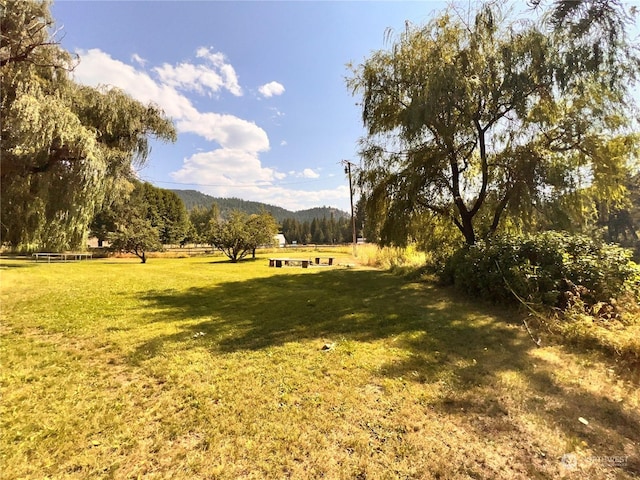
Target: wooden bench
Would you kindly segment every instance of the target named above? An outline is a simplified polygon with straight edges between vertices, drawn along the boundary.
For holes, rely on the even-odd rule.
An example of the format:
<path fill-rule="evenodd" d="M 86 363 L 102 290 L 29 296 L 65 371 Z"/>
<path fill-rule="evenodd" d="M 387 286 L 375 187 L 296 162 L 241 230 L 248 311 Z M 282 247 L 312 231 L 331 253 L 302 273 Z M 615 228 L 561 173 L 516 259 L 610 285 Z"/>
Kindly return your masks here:
<path fill-rule="evenodd" d="M 280 268 L 284 265 L 285 266 L 300 266 L 303 268 L 308 268 L 311 262 L 309 259 L 303 259 L 281 258 L 269 258 L 269 266 L 272 267 Z"/>
<path fill-rule="evenodd" d="M 37 253 L 33 253 L 32 256 L 37 263 L 40 259 L 44 260 L 46 259 L 48 264 L 53 260 L 61 261 L 65 262 L 69 260 L 73 260 L 75 261 L 92 258 L 92 253 L 65 253 L 43 252 L 39 252 Z"/>

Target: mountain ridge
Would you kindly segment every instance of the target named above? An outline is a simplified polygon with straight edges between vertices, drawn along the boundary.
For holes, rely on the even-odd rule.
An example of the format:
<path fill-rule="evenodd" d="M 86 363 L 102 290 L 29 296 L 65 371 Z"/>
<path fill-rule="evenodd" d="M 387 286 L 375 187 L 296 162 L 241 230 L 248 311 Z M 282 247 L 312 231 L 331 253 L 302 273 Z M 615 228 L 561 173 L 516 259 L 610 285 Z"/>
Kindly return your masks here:
<path fill-rule="evenodd" d="M 259 213 L 263 211 L 269 212 L 279 223 L 286 219 L 294 219 L 302 223 L 306 221 L 310 222 L 314 219 L 330 218 L 333 215 L 336 220 L 340 218 L 350 218 L 350 214 L 334 207 L 316 207 L 308 209 L 293 211 L 281 207 L 260 202 L 244 200 L 236 197 L 214 197 L 195 190 L 184 190 L 172 189 L 171 191 L 180 197 L 188 211 L 196 207 L 203 207 L 208 208 L 215 202 L 218 206 L 223 217 L 232 210 L 240 210 L 250 214 Z"/>

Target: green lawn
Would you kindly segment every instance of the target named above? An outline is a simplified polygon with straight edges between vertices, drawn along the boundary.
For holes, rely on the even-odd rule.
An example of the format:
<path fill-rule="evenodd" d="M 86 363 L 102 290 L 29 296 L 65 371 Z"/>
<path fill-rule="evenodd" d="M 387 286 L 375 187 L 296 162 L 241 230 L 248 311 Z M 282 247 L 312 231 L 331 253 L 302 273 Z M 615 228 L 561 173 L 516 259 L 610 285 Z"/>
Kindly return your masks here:
<path fill-rule="evenodd" d="M 74 263 L 38 264 L 28 261 L 2 260 L 0 264 L 2 308 L 0 478 L 121 478 L 180 479 L 297 478 L 361 479 L 434 478 L 637 478 L 640 474 L 640 388 L 599 356 L 555 346 L 535 347 L 515 312 L 481 305 L 426 283 L 416 283 L 373 268 L 268 268 L 266 257 L 233 265 L 216 256 L 177 259 L 153 258 L 144 265 L 133 259 L 96 260 Z"/>

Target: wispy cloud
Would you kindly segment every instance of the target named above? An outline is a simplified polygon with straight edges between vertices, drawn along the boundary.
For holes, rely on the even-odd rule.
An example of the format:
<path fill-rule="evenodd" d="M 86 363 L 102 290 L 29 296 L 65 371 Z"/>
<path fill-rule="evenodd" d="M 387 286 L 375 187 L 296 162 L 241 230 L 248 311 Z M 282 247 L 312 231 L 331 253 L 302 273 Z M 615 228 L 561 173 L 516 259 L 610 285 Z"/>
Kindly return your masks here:
<path fill-rule="evenodd" d="M 131 60 L 135 63 L 143 67 L 144 67 L 147 62 L 146 59 L 143 58 L 139 55 L 135 53 L 131 56 Z"/>
<path fill-rule="evenodd" d="M 259 87 L 258 90 L 263 97 L 269 98 L 273 96 L 277 96 L 283 94 L 285 91 L 285 87 L 281 84 L 275 81 L 273 81 Z"/>
<path fill-rule="evenodd" d="M 316 179 L 320 177 L 320 174 L 310 168 L 306 168 L 302 171 L 298 171 L 292 170 L 288 172 L 289 175 L 293 177 L 301 178 Z"/>
<path fill-rule="evenodd" d="M 271 118 L 277 118 L 285 116 L 285 113 L 279 110 L 278 108 L 274 107 L 270 107 L 269 110 L 273 112 L 273 114 Z"/>

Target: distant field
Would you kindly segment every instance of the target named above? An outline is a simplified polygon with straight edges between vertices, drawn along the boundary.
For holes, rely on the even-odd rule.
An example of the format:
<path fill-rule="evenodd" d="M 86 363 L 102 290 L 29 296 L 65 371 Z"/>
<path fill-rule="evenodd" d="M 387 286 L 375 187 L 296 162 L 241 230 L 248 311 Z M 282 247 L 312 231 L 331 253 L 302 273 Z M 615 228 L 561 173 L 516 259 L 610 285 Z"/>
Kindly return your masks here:
<path fill-rule="evenodd" d="M 627 479 L 640 477 L 640 388 L 600 357 L 555 346 L 536 348 L 514 312 L 479 305 L 445 290 L 370 268 L 269 268 L 266 253 L 256 260 L 232 264 L 221 257 L 153 258 L 143 265 L 136 259 L 104 259 L 70 263 L 36 263 L 24 260 L 0 260 L 1 344 L 0 479 L 172 478 L 199 479 L 326 478 L 330 479 L 467 478 L 526 479 L 536 478 Z M 354 263 L 344 251 L 338 263 Z"/>

